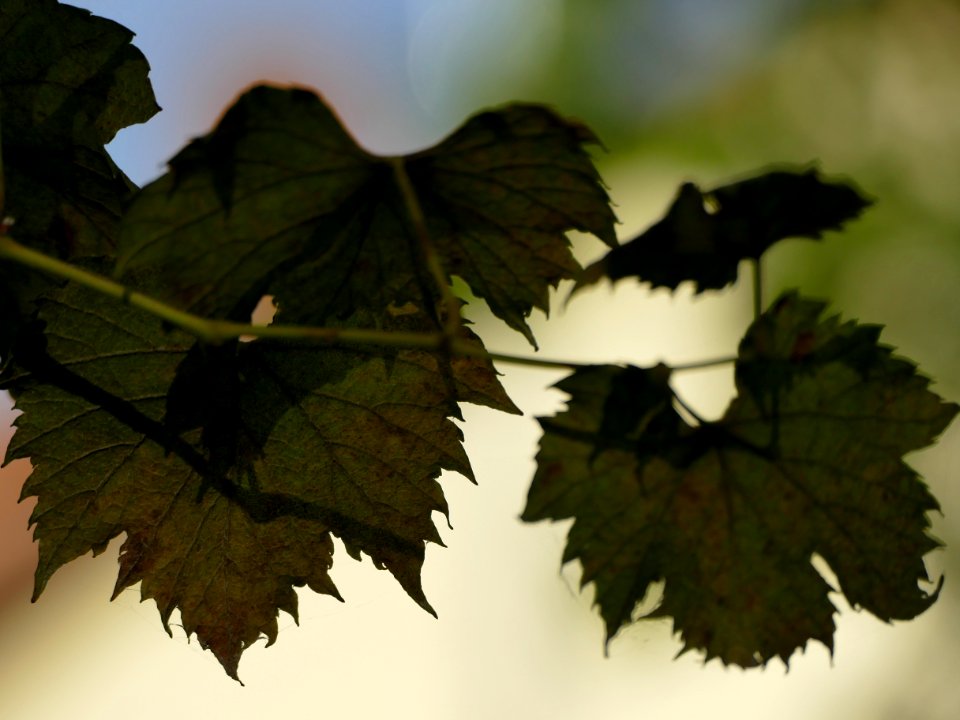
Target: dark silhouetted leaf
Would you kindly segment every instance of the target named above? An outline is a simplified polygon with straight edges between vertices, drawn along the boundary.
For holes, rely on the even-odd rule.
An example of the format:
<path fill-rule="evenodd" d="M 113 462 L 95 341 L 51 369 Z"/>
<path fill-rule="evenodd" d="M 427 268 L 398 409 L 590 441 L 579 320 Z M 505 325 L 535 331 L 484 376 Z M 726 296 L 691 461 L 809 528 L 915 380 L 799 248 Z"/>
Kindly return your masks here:
<path fill-rule="evenodd" d="M 130 44 L 133 33 L 118 24 L 53 0 L 8 0 L 0 8 L 0 68 L 0 112 L 3 124 L 3 157 L 7 188 L 5 214 L 15 217 L 17 238 L 64 258 L 111 254 L 117 243 L 116 227 L 125 201 L 133 187 L 114 164 L 103 148 L 121 128 L 148 120 L 158 110 L 148 78 L 149 67 L 141 53 Z"/>
<path fill-rule="evenodd" d="M 593 582 L 609 640 L 626 623 L 657 580 L 665 581 L 662 598 L 648 617 L 672 617 L 686 649 L 697 648 L 726 662 L 749 667 L 779 656 L 785 662 L 812 638 L 832 649 L 834 625 L 828 585 L 810 563 L 816 553 L 828 562 L 849 602 L 885 620 L 912 618 L 928 607 L 938 594 L 918 585 L 928 580 L 922 557 L 939 544 L 927 534 L 927 513 L 939 507 L 924 484 L 902 459 L 905 453 L 930 445 L 959 409 L 934 395 L 914 365 L 877 343 L 878 328 L 821 317 L 825 305 L 787 294 L 753 324 L 742 343 L 736 366 L 737 395 L 721 420 L 692 427 L 673 409 L 666 368 L 650 370 L 602 366 L 579 370 L 557 385 L 571 395 L 566 412 L 540 420 L 544 430 L 536 473 L 523 517 L 526 521 L 573 518 L 563 561 L 580 560 L 584 584 Z"/>
<path fill-rule="evenodd" d="M 134 186 L 115 165 L 103 148 L 121 128 L 147 120 L 158 110 L 148 78 L 149 67 L 141 53 L 130 44 L 134 33 L 113 22 L 52 0 L 4 0 L 0 7 L 0 109 L 5 197 L 4 215 L 13 217 L 17 241 L 63 259 L 114 254 L 118 238 L 119 218 Z M 31 300 L 49 285 L 49 280 L 23 268 L 0 267 L 0 283 L 8 290 L 0 300 L 6 306 L 3 336 L 13 343 L 13 324 L 33 312 Z M 0 355 L 8 354 L 2 344 Z"/>
<path fill-rule="evenodd" d="M 394 173 L 393 159 L 374 156 L 359 148 L 321 99 L 306 90 L 256 87 L 238 99 L 211 134 L 195 141 L 171 161 L 169 173 L 142 191 L 125 219 L 119 271 L 148 268 L 164 280 L 164 297 L 200 315 L 245 316 L 263 293 L 274 295 L 281 309 L 294 305 L 283 322 L 330 322 L 364 310 L 375 318 L 409 303 L 432 314 L 437 297 Z M 582 145 L 595 141 L 587 129 L 538 106 L 515 105 L 476 116 L 436 147 L 402 158 L 446 273 L 464 278 L 476 295 L 485 299 L 495 314 L 534 342 L 524 319 L 534 307 L 547 310 L 547 289 L 580 270 L 563 233 L 573 229 L 591 232 L 612 246 L 616 244 L 608 198 Z"/>
<path fill-rule="evenodd" d="M 156 599 L 165 626 L 175 608 L 180 610 L 183 627 L 213 652 L 234 678 L 242 651 L 262 636 L 275 640 L 278 609 L 296 615 L 296 584 L 339 597 L 327 573 L 332 563 L 331 533 L 341 538 L 354 558 L 366 552 L 378 567 L 388 569 L 417 603 L 432 612 L 419 583 L 425 541 L 440 542 L 431 513 L 448 511 L 437 478 L 444 468 L 473 478 L 458 429 L 447 417 L 460 417 L 456 400 L 476 402 L 515 412 L 487 362 L 463 359 L 446 362 L 423 351 L 401 351 L 389 356 L 328 348 L 242 343 L 207 349 L 228 378 L 197 401 L 221 403 L 233 413 L 233 423 L 226 424 L 226 410 L 192 423 L 182 414 L 169 423 L 169 391 L 184 364 L 200 354 L 190 337 L 162 330 L 156 318 L 70 285 L 51 293 L 41 305 L 47 343 L 17 348 L 17 365 L 3 381 L 22 411 L 7 459 L 30 457 L 35 468 L 22 493 L 39 499 L 32 519 L 40 548 L 35 597 L 58 567 L 126 532 L 116 592 L 141 581 L 142 597 Z"/>
<path fill-rule="evenodd" d="M 856 217 L 870 204 L 856 189 L 845 183 L 824 181 L 815 169 L 801 171 L 779 170 L 704 192 L 692 183 L 684 183 L 664 218 L 636 238 L 608 252 L 605 257 L 585 270 L 578 282 L 578 288 L 594 283 L 606 276 L 614 281 L 627 277 L 635 277 L 656 287 L 661 286 L 675 289 L 684 281 L 695 281 L 697 292 L 722 288 L 736 281 L 739 262 L 745 259 L 758 259 L 774 242 L 793 237 L 819 239 L 824 231 L 840 228 L 843 222 Z"/>
<path fill-rule="evenodd" d="M 607 194 L 585 148 L 597 140 L 586 128 L 537 105 L 513 105 L 476 115 L 434 147 L 402 157 L 378 157 L 360 148 L 321 99 L 307 90 L 257 87 L 242 95 L 213 130 L 176 155 L 167 174 L 138 194 L 103 149 L 119 130 L 156 112 L 146 62 L 123 27 L 52 0 L 0 0 L 0 109 L 6 214 L 17 220 L 3 255 L 24 262 L 18 243 L 78 267 L 50 271 L 121 297 L 119 302 L 5 262 L 0 267 L 0 389 L 11 391 L 21 415 L 5 461 L 30 457 L 34 467 L 22 495 L 38 498 L 32 521 L 39 548 L 35 598 L 59 567 L 124 535 L 116 593 L 139 582 L 142 597 L 154 599 L 168 633 L 173 612 L 235 679 L 242 652 L 261 638 L 276 640 L 281 609 L 297 619 L 297 586 L 341 598 L 330 574 L 335 535 L 355 559 L 366 554 L 431 614 L 420 576 L 427 542 L 442 542 L 432 517 L 448 510 L 438 477 L 446 469 L 474 479 L 457 424 L 461 401 L 517 413 L 477 335 L 444 315 L 460 311 L 444 286 L 459 278 L 501 319 L 536 345 L 527 319 L 564 277 L 589 282 L 631 276 L 667 288 L 692 279 L 700 291 L 733 283 L 740 260 L 757 258 L 783 237 L 815 237 L 859 214 L 868 202 L 849 185 L 822 180 L 815 170 L 779 170 L 704 193 L 686 183 L 664 220 L 627 245 L 618 248 Z M 541 421 L 545 431 L 524 520 L 574 518 L 564 559 L 583 563 L 583 583 L 593 583 L 609 639 L 631 619 L 654 582 L 664 581 L 663 597 L 650 616 L 672 616 L 685 645 L 743 666 L 789 657 L 813 638 L 832 648 L 834 606 L 810 559 L 818 554 L 832 567 L 848 600 L 886 620 L 913 617 L 934 601 L 922 556 L 937 544 L 928 534 L 927 513 L 938 505 L 902 456 L 932 442 L 958 410 L 933 394 L 914 366 L 878 344 L 879 328 L 822 319 L 823 305 L 788 294 L 752 325 L 741 347 L 736 369 L 738 395 L 720 422 L 690 425 L 669 385 L 670 369 L 596 366 L 579 370 L 558 385 L 571 395 L 567 411 Z M 203 316 L 245 321 L 264 296 L 273 296 L 277 323 L 430 334 L 435 352 L 409 349 L 409 339 L 355 347 L 258 340 L 205 344 L 128 305 L 134 289 Z M 614 250 L 581 275 L 565 234 L 572 229 L 592 233 Z M 114 272 L 124 289 L 77 271 Z M 479 357 L 453 356 L 469 342 Z"/>

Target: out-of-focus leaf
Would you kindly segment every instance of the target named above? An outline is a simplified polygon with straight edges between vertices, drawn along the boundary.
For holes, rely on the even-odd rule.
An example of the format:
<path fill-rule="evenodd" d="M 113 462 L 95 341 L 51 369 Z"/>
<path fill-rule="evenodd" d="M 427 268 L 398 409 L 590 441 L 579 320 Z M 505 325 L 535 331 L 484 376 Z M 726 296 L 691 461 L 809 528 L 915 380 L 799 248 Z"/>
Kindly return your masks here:
<path fill-rule="evenodd" d="M 928 607 L 939 593 L 918 586 L 928 580 L 922 557 L 939 544 L 927 534 L 927 513 L 939 507 L 921 480 L 903 461 L 904 454 L 931 444 L 957 412 L 957 405 L 941 401 L 911 362 L 896 357 L 876 342 L 879 328 L 822 317 L 824 305 L 787 294 L 753 324 L 742 343 L 736 367 L 738 394 L 720 421 L 691 426 L 674 410 L 665 367 L 654 370 L 601 366 L 579 370 L 557 385 L 571 395 L 566 412 L 540 420 L 544 430 L 536 473 L 523 517 L 527 521 L 574 518 L 563 559 L 581 561 L 584 584 L 593 582 L 609 639 L 626 624 L 655 581 L 665 580 L 662 599 L 648 617 L 672 617 L 686 650 L 695 648 L 726 662 L 749 667 L 779 656 L 785 662 L 812 638 L 832 649 L 835 608 L 828 598 L 830 588 L 810 564 L 817 553 L 833 568 L 847 600 L 884 620 L 912 618 Z"/>
<path fill-rule="evenodd" d="M 697 292 L 722 288 L 736 281 L 739 263 L 746 259 L 757 260 L 773 244 L 784 239 L 798 237 L 819 239 L 824 231 L 841 228 L 842 223 L 858 216 L 870 203 L 850 184 L 823 180 L 815 169 L 802 170 L 778 170 L 703 192 L 693 183 L 684 183 L 665 217 L 636 238 L 608 252 L 606 256 L 586 269 L 578 281 L 577 288 L 592 284 L 605 277 L 614 282 L 625 277 L 635 277 L 656 287 L 675 289 L 684 281 L 695 281 Z"/>

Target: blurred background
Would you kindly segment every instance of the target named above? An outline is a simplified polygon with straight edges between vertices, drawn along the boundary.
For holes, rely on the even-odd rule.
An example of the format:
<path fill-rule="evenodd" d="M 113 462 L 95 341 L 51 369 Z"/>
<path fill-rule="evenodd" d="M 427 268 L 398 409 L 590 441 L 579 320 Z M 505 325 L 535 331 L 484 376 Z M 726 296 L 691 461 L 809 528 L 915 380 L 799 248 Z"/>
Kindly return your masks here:
<path fill-rule="evenodd" d="M 607 146 L 595 156 L 617 206 L 624 241 L 660 217 L 681 181 L 712 187 L 773 162 L 818 163 L 826 173 L 848 176 L 879 202 L 848 231 L 819 243 L 792 241 L 777 247 L 766 260 L 767 296 L 793 285 L 825 298 L 844 316 L 887 325 L 882 338 L 918 362 L 946 398 L 960 399 L 960 48 L 960 3 L 942 0 L 311 0 L 166 0 L 162 3 L 78 0 L 78 4 L 130 27 L 153 68 L 152 78 L 163 112 L 147 124 L 124 130 L 110 147 L 117 161 L 138 184 L 149 182 L 190 138 L 206 132 L 242 89 L 260 80 L 307 86 L 326 96 L 361 143 L 377 153 L 404 153 L 433 144 L 481 107 L 517 100 L 545 102 L 590 124 Z M 538 432 L 534 417 L 560 409 L 563 396 L 547 388 L 560 374 L 503 366 L 505 385 L 526 416 L 501 417 L 480 408 L 465 407 L 467 446 L 480 486 L 453 475 L 444 478 L 454 530 L 441 529 L 448 548 L 429 547 L 423 585 L 441 619 L 423 614 L 387 574 L 352 560 L 339 548 L 333 574 L 347 604 L 301 592 L 300 629 L 284 615 L 277 645 L 249 649 L 239 667 L 245 689 L 225 677 L 215 659 L 175 630 L 172 641 L 163 633 L 153 602 L 141 604 L 134 589 L 110 604 L 119 540 L 98 558 L 85 557 L 57 573 L 36 605 L 29 602 L 36 553 L 26 526 L 32 502 L 16 503 L 29 464 L 19 462 L 0 469 L 0 716 L 7 718 L 248 718 L 298 716 L 422 718 L 790 718 L 951 719 L 960 717 L 960 485 L 960 431 L 951 427 L 936 448 L 910 458 L 943 504 L 932 531 L 948 545 L 926 558 L 933 576 L 948 575 L 940 601 L 919 619 L 891 626 L 849 608 L 839 595 L 835 654 L 813 644 L 790 664 L 745 672 L 678 652 L 668 621 L 646 622 L 621 633 L 603 657 L 602 626 L 574 566 L 558 569 L 567 526 L 518 522 L 533 469 Z M 583 360 L 678 363 L 732 354 L 750 316 L 750 288 L 693 298 L 685 286 L 673 295 L 624 282 L 613 291 L 601 285 L 533 323 L 544 356 Z M 681 375 L 678 389 L 704 416 L 720 416 L 732 392 L 732 371 L 728 368 Z M 527 353 L 524 340 L 472 309 L 488 348 Z M 577 237 L 577 255 L 586 263 L 603 253 L 599 241 Z M 2 397 L 0 430 L 5 444 L 14 413 Z"/>

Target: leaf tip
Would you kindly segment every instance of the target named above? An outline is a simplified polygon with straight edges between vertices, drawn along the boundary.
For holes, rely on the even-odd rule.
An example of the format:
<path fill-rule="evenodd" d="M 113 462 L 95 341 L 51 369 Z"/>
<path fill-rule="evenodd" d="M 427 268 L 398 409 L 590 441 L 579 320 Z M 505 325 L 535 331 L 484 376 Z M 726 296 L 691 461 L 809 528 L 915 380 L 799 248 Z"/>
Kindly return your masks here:
<path fill-rule="evenodd" d="M 599 282 L 603 277 L 607 276 L 607 267 L 606 256 L 590 265 L 581 272 L 576 280 L 573 288 L 568 295 L 564 303 L 565 308 L 572 299 L 574 295 L 583 289 Z"/>

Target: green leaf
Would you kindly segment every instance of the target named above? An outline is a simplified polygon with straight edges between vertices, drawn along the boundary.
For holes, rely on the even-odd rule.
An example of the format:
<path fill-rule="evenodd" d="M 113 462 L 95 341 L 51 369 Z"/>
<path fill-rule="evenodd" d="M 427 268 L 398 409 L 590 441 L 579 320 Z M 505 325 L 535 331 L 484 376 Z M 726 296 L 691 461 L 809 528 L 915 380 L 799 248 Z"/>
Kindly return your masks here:
<path fill-rule="evenodd" d="M 420 575 L 427 541 L 441 543 L 433 513 L 448 513 L 438 476 L 447 469 L 474 479 L 457 424 L 462 401 L 516 413 L 489 359 L 452 357 L 451 351 L 480 339 L 445 315 L 460 312 L 448 286 L 459 280 L 536 346 L 526 320 L 563 278 L 636 277 L 667 288 L 692 279 L 700 292 L 736 281 L 738 265 L 786 237 L 815 237 L 859 214 L 868 202 L 850 185 L 822 180 L 815 170 L 779 170 L 707 192 L 685 184 L 665 219 L 623 248 L 617 246 L 608 196 L 585 149 L 597 139 L 584 127 L 536 105 L 514 105 L 476 115 L 435 147 L 402 157 L 378 157 L 360 148 L 321 99 L 305 90 L 257 87 L 240 97 L 213 131 L 173 158 L 169 173 L 137 195 L 121 221 L 134 189 L 103 149 L 117 131 L 156 112 L 147 65 L 124 28 L 51 0 L 5 0 L 0 6 L 0 96 L 7 213 L 16 217 L 15 240 L 41 252 L 40 260 L 15 243 L 4 243 L 6 256 L 112 294 L 118 302 L 7 264 L 0 268 L 0 389 L 9 389 L 22 413 L 6 459 L 30 458 L 35 468 L 22 493 L 38 499 L 32 521 L 40 549 L 35 598 L 60 566 L 124 534 L 115 594 L 139 582 L 142 598 L 154 598 L 168 633 L 173 612 L 235 679 L 243 650 L 259 640 L 275 641 L 280 610 L 297 618 L 297 586 L 341 598 L 331 576 L 335 535 L 357 560 L 365 553 L 429 613 Z M 934 546 L 926 515 L 938 505 L 902 456 L 932 442 L 958 411 L 932 393 L 914 366 L 878 344 L 879 328 L 822 318 L 824 306 L 789 294 L 755 322 L 742 343 L 736 369 L 738 395 L 720 422 L 691 424 L 670 387 L 670 368 L 581 368 L 559 385 L 571 395 L 567 412 L 541 420 L 545 433 L 524 520 L 574 518 L 563 560 L 579 559 L 596 594 L 609 639 L 632 619 L 653 585 L 663 580 L 663 595 L 650 616 L 672 616 L 686 648 L 746 666 L 789 657 L 813 638 L 832 648 L 834 605 L 810 560 L 818 554 L 832 567 L 848 600 L 886 620 L 913 617 L 935 600 L 922 558 Z M 235 340 L 207 346 L 124 303 L 149 303 L 137 290 L 201 315 L 245 321 L 266 294 L 274 298 L 277 322 L 431 334 L 437 351 Z M 581 275 L 564 234 L 571 229 L 593 233 L 614 250 Z M 122 277 L 125 287 L 65 267 L 55 258 Z"/>
<path fill-rule="evenodd" d="M 581 561 L 584 585 L 593 582 L 609 639 L 627 623 L 656 580 L 665 581 L 659 604 L 647 617 L 671 616 L 687 650 L 695 648 L 726 662 L 750 667 L 778 656 L 785 662 L 812 638 L 832 649 L 835 608 L 828 598 L 829 587 L 811 565 L 815 553 L 830 565 L 847 600 L 885 620 L 912 618 L 928 607 L 938 595 L 919 586 L 928 580 L 922 557 L 939 544 L 928 535 L 928 513 L 939 508 L 918 475 L 903 462 L 903 455 L 931 444 L 959 409 L 935 395 L 913 365 L 877 343 L 878 328 L 821 317 L 825 305 L 790 294 L 780 299 L 752 325 L 741 345 L 736 367 L 737 395 L 720 421 L 691 426 L 674 410 L 665 367 L 652 370 L 601 366 L 579 370 L 557 385 L 571 395 L 566 412 L 540 420 L 544 430 L 536 473 L 523 517 L 527 521 L 574 518 L 563 559 Z"/>
<path fill-rule="evenodd" d="M 3 156 L 7 187 L 5 214 L 15 217 L 17 237 L 23 242 L 33 239 L 37 248 L 66 258 L 110 253 L 116 245 L 116 224 L 132 187 L 102 148 L 121 128 L 150 119 L 158 110 L 148 78 L 149 66 L 139 51 L 130 44 L 133 33 L 116 23 L 94 16 L 87 11 L 48 0 L 7 0 L 0 9 L 0 35 L 5 39 L 0 47 L 0 113 L 3 119 Z"/>
<path fill-rule="evenodd" d="M 592 284 L 605 276 L 614 282 L 626 277 L 635 277 L 656 287 L 675 289 L 684 281 L 695 281 L 697 293 L 710 289 L 720 289 L 736 281 L 740 260 L 757 259 L 773 244 L 783 239 L 796 237 L 819 239 L 824 231 L 838 228 L 846 221 L 856 217 L 871 203 L 847 183 L 824 181 L 815 169 L 798 170 L 781 169 L 704 192 L 692 183 L 684 183 L 664 218 L 637 237 L 607 253 L 605 257 L 585 270 L 576 288 Z"/>
<path fill-rule="evenodd" d="M 149 67 L 141 53 L 130 44 L 133 33 L 115 23 L 53 0 L 5 0 L 0 6 L 0 113 L 2 120 L 2 152 L 5 187 L 4 215 L 16 219 L 13 229 L 19 242 L 63 259 L 111 255 L 117 245 L 122 207 L 134 188 L 102 147 L 122 128 L 148 119 L 158 110 L 148 78 Z M 5 347 L 0 344 L 0 355 L 6 355 L 14 334 L 11 326 L 33 311 L 31 301 L 49 285 L 49 280 L 22 268 L 4 267 L 0 267 L 0 282 L 8 291 L 3 299 Z"/>
<path fill-rule="evenodd" d="M 448 510 L 437 478 L 444 468 L 472 477 L 459 429 L 447 418 L 459 416 L 458 399 L 515 411 L 488 362 L 458 358 L 448 362 L 423 351 L 388 354 L 253 342 L 203 349 L 179 332 L 165 331 L 155 318 L 72 285 L 46 295 L 39 314 L 47 332 L 23 334 L 16 358 L 3 383 L 22 411 L 7 459 L 30 458 L 35 468 L 22 493 L 39 498 L 32 519 L 40 549 L 35 598 L 58 567 L 90 551 L 101 552 L 112 538 L 126 532 L 115 593 L 140 581 L 142 597 L 155 599 L 165 626 L 175 608 L 188 635 L 194 633 L 234 678 L 242 651 L 262 636 L 275 641 L 279 609 L 297 617 L 294 585 L 340 597 L 328 573 L 332 563 L 331 534 L 340 537 L 353 557 L 368 553 L 377 567 L 388 569 L 417 603 L 433 613 L 419 583 L 425 541 L 440 542 L 431 513 Z M 214 380 L 214 369 L 222 376 L 210 393 L 197 393 L 196 404 L 215 403 L 208 415 L 170 404 L 177 379 L 194 389 Z"/>
<path fill-rule="evenodd" d="M 549 288 L 579 271 L 564 233 L 573 229 L 594 233 L 610 245 L 616 244 L 608 198 L 582 145 L 596 141 L 586 129 L 537 106 L 517 105 L 476 116 L 436 147 L 398 159 L 374 156 L 358 147 L 323 101 L 310 92 L 261 86 L 242 95 L 208 136 L 197 140 L 171 161 L 169 173 L 140 192 L 125 219 L 119 273 L 148 269 L 163 281 L 165 299 L 201 315 L 245 317 L 263 293 L 275 296 L 287 322 L 329 322 L 364 311 L 375 319 L 409 303 L 432 314 L 438 293 L 424 261 L 423 250 L 395 175 L 400 165 L 409 178 L 447 277 L 461 276 L 501 319 L 534 341 L 524 320 L 534 307 L 547 310 Z"/>

